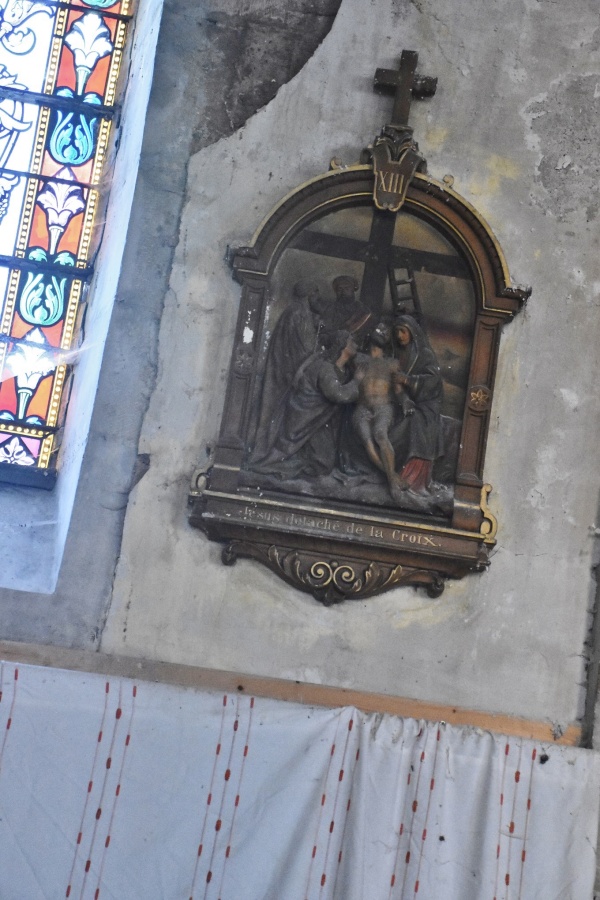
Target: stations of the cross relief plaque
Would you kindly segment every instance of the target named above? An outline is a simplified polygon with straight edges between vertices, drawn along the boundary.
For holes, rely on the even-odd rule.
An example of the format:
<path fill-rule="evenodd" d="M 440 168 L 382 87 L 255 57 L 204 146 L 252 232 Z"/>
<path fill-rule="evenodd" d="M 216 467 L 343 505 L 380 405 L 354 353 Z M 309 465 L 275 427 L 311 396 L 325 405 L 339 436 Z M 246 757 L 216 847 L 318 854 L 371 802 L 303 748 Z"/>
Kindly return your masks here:
<path fill-rule="evenodd" d="M 484 481 L 484 458 L 501 328 L 518 310 L 531 291 L 510 286 L 505 261 L 490 227 L 450 186 L 430 178 L 408 122 L 412 98 L 434 97 L 438 80 L 417 75 L 417 53 L 404 50 L 398 70 L 376 69 L 374 88 L 394 94 L 392 117 L 354 166 L 342 166 L 332 159 L 331 169 L 291 192 L 263 223 L 252 244 L 233 254 L 232 267 L 243 289 L 220 433 L 210 464 L 193 474 L 190 523 L 223 544 L 222 559 L 227 566 L 244 556 L 263 563 L 288 582 L 326 604 L 361 598 L 401 585 L 423 585 L 432 597 L 440 596 L 446 580 L 485 569 L 498 525 L 487 503 L 491 487 Z"/>

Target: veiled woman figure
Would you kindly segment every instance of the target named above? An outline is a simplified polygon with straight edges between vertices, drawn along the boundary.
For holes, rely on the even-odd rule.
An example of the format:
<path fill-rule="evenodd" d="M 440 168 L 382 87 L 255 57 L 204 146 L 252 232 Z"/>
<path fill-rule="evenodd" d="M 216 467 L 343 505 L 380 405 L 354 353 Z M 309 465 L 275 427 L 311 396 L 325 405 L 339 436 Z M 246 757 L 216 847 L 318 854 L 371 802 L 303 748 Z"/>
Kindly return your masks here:
<path fill-rule="evenodd" d="M 394 320 L 394 333 L 397 344 L 398 358 L 402 374 L 396 377 L 415 406 L 412 415 L 399 418 L 391 430 L 389 437 L 395 449 L 396 459 L 402 467 L 399 472 L 400 488 L 420 492 L 427 491 L 431 484 L 433 466 L 436 459 L 444 454 L 441 417 L 441 409 L 443 397 L 443 384 L 438 361 L 421 326 L 411 316 L 403 315 Z"/>
<path fill-rule="evenodd" d="M 325 314 L 331 305 L 321 297 L 319 285 L 313 278 L 300 278 L 294 285 L 292 300 L 285 308 L 274 328 L 269 343 L 263 382 L 260 416 L 255 447 L 255 458 L 260 459 L 266 454 L 281 426 L 282 402 L 291 388 L 297 371 L 303 362 L 318 350 L 320 344 L 319 335 L 323 327 Z"/>

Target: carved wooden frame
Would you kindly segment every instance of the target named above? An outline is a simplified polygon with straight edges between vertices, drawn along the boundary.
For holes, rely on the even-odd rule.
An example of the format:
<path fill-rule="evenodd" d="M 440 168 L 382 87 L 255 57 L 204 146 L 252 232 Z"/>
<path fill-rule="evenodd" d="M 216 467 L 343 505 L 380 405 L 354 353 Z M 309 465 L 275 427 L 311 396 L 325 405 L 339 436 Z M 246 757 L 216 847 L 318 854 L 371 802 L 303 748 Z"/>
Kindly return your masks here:
<path fill-rule="evenodd" d="M 458 249 L 470 268 L 476 297 L 476 318 L 458 464 L 455 481 L 453 514 L 446 524 L 413 518 L 389 509 L 375 515 L 363 505 L 264 492 L 259 496 L 240 485 L 240 473 L 248 441 L 250 401 L 257 375 L 256 365 L 268 283 L 280 255 L 302 228 L 327 212 L 373 202 L 374 173 L 372 165 L 357 165 L 333 170 L 302 185 L 278 204 L 260 226 L 249 246 L 234 253 L 233 272 L 243 287 L 221 429 L 211 466 L 195 473 L 190 496 L 191 524 L 203 530 L 211 540 L 224 541 L 223 562 L 230 565 L 240 556 L 257 559 L 293 586 L 309 592 L 326 605 L 346 599 L 366 597 L 401 584 L 424 585 L 432 598 L 442 593 L 445 579 L 484 569 L 489 563 L 488 554 L 495 541 L 497 523 L 486 502 L 491 487 L 485 483 L 483 471 L 501 328 L 518 310 L 531 291 L 510 286 L 507 267 L 496 237 L 474 208 L 446 185 L 420 173 L 413 176 L 402 209 L 432 223 Z"/>

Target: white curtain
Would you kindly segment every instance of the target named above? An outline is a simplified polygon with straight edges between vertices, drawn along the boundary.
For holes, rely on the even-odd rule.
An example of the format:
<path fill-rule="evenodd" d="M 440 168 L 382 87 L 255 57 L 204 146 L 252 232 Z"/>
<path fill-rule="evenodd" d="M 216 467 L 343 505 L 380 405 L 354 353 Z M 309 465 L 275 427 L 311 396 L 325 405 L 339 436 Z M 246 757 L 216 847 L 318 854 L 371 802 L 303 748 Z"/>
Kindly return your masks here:
<path fill-rule="evenodd" d="M 324 900 L 518 900 L 587 900 L 592 897 L 600 784 L 599 754 L 385 715 L 365 715 L 352 708 L 329 710 L 237 695 L 229 696 L 129 680 L 3 663 L 0 672 L 0 899 L 15 900 L 68 897 L 119 900 Z"/>

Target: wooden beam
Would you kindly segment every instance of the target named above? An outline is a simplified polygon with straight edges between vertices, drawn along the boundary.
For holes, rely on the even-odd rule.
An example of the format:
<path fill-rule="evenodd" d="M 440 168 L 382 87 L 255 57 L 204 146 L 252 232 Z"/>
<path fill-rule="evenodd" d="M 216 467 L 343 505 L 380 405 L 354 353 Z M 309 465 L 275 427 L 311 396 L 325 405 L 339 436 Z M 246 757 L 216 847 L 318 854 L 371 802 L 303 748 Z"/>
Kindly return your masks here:
<path fill-rule="evenodd" d="M 353 706 L 365 712 L 376 712 L 481 729 L 540 742 L 577 746 L 581 738 L 581 728 L 579 724 L 560 726 L 549 721 L 535 721 L 507 715 L 425 702 L 403 697 L 253 675 L 125 656 L 116 656 L 89 651 L 33 644 L 24 644 L 0 641 L 0 659 L 12 662 L 169 684 L 210 691 L 237 693 L 330 708 Z"/>

